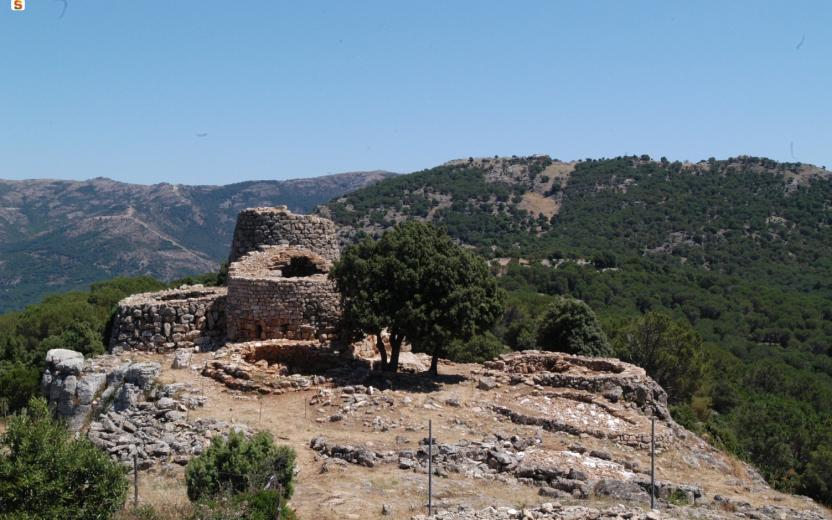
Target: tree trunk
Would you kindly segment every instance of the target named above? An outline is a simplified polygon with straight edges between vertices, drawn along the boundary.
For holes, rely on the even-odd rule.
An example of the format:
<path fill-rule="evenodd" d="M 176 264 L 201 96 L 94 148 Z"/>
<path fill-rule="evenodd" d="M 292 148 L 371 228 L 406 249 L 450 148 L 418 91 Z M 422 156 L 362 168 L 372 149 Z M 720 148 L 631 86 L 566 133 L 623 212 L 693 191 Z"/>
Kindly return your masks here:
<path fill-rule="evenodd" d="M 384 371 L 388 369 L 388 362 L 386 349 L 383 342 L 382 337 L 380 332 L 376 334 L 376 345 L 378 352 L 379 350 L 381 365 L 381 369 Z"/>
<path fill-rule="evenodd" d="M 431 364 L 429 369 L 429 373 L 432 375 L 438 375 L 438 363 L 439 357 L 438 353 L 435 352 L 432 356 L 431 360 Z"/>
<path fill-rule="evenodd" d="M 390 339 L 391 345 L 391 354 L 390 361 L 388 366 L 388 370 L 396 373 L 398 369 L 400 349 L 403 340 L 404 339 L 397 334 L 391 333 Z"/>

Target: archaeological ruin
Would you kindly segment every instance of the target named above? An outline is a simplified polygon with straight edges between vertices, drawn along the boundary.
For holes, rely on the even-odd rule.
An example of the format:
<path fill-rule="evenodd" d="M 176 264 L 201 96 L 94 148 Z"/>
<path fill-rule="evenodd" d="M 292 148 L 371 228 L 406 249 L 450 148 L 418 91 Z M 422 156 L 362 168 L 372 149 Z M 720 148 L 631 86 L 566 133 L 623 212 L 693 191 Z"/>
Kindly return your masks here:
<path fill-rule="evenodd" d="M 311 251 L 331 261 L 336 260 L 340 253 L 335 223 L 327 219 L 310 215 L 297 215 L 292 213 L 284 206 L 266 208 L 252 208 L 242 211 L 238 216 L 228 262 L 233 263 L 248 253 L 256 250 L 263 246 L 276 245 L 294 246 Z"/>
<path fill-rule="evenodd" d="M 334 284 L 327 276 L 333 262 L 339 255 L 335 223 L 317 216 L 293 214 L 283 206 L 271 208 L 255 208 L 244 210 L 239 215 L 230 256 L 227 287 L 184 286 L 176 289 L 134 295 L 119 302 L 110 342 L 110 351 L 114 353 L 130 350 L 161 352 L 197 347 L 203 350 L 212 350 L 226 342 L 276 339 L 329 341 L 333 338 L 339 314 L 339 300 Z"/>
<path fill-rule="evenodd" d="M 315 338 L 325 341 L 334 334 L 338 317 L 339 299 L 334 283 L 327 277 L 331 264 L 327 259 L 311 251 L 293 246 L 269 246 L 245 255 L 229 267 L 227 310 L 227 338 L 232 341 L 242 341 L 270 339 L 295 339 L 306 340 Z"/>

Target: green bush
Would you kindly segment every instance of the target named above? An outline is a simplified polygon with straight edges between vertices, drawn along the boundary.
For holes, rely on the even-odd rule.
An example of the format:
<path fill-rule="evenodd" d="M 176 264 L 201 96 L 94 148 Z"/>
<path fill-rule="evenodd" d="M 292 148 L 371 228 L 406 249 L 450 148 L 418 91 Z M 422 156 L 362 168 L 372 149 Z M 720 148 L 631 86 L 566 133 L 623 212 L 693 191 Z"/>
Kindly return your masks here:
<path fill-rule="evenodd" d="M 565 352 L 572 354 L 591 356 L 612 356 L 612 349 L 594 313 L 586 303 L 576 299 L 565 297 L 558 297 L 548 308 L 542 317 L 538 330 L 538 345 L 545 350 Z"/>
<path fill-rule="evenodd" d="M 490 360 L 508 351 L 505 345 L 492 332 L 487 332 L 483 334 L 475 336 L 468 341 L 456 340 L 450 343 L 447 348 L 447 358 L 452 361 L 464 363 L 480 363 L 484 361 Z"/>
<path fill-rule="evenodd" d="M 46 402 L 41 399 L 31 399 L 28 409 L 10 419 L 7 432 L 0 437 L 0 515 L 11 518 L 96 520 L 109 517 L 123 506 L 128 486 L 124 468 L 85 438 L 74 440 L 64 426 L 53 421 L 50 417 Z"/>
<path fill-rule="evenodd" d="M 280 520 L 296 520 L 296 516 L 293 510 L 285 505 L 285 501 L 280 497 L 278 492 L 273 490 L 261 490 L 261 491 L 231 495 L 224 495 L 198 503 L 190 520 L 274 520 L 278 501 L 280 498 L 281 506 Z"/>
<path fill-rule="evenodd" d="M 216 436 L 207 450 L 199 456 L 192 459 L 186 467 L 186 479 L 188 498 L 193 501 L 218 498 L 225 494 L 236 494 L 263 490 L 271 480 L 274 488 L 279 489 L 284 500 L 291 498 L 294 490 L 293 485 L 296 454 L 292 448 L 285 446 L 276 446 L 270 434 L 266 432 L 259 432 L 249 440 L 241 433 L 231 432 L 226 440 Z"/>
<path fill-rule="evenodd" d="M 666 390 L 671 403 L 680 403 L 689 401 L 701 383 L 705 370 L 702 339 L 687 321 L 675 321 L 668 314 L 653 312 L 649 313 L 633 320 L 616 334 L 614 341 L 616 355 L 623 360 L 640 366 Z M 725 398 L 730 400 L 730 396 L 726 394 Z"/>

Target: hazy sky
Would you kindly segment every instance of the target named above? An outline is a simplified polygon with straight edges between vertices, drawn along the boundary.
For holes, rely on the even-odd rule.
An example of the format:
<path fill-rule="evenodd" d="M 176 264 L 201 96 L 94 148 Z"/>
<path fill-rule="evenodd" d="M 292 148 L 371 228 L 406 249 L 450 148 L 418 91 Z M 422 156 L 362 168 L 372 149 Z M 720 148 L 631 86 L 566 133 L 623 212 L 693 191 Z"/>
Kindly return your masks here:
<path fill-rule="evenodd" d="M 70 0 L 63 18 L 61 0 L 28 0 L 26 12 L 12 12 L 7 0 L 0 3 L 0 179 L 44 177 L 83 179 L 99 176 L 140 183 L 162 182 L 216 184 L 252 179 L 283 179 L 370 168 L 407 172 L 466 156 L 546 153 L 563 160 L 644 153 L 686 161 L 746 154 L 832 166 L 832 2 L 634 1 L 352 1 Z"/>

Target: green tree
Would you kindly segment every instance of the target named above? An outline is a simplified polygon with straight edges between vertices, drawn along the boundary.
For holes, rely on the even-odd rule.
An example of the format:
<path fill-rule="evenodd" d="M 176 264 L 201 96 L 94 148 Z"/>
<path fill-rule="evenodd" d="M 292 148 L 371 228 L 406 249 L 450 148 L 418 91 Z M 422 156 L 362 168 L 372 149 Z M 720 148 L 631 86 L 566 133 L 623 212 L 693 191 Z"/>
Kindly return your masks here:
<path fill-rule="evenodd" d="M 0 362 L 0 413 L 5 413 L 10 410 L 18 410 L 23 408 L 31 397 L 38 391 L 39 385 L 40 370 L 36 367 L 31 366 L 27 366 L 21 363 L 12 363 Z"/>
<path fill-rule="evenodd" d="M 702 339 L 689 323 L 673 320 L 669 315 L 656 312 L 649 312 L 643 316 L 634 319 L 614 336 L 615 354 L 623 360 L 640 366 L 667 391 L 670 403 L 679 403 L 688 401 L 701 384 L 705 368 Z M 720 402 L 720 406 L 732 406 L 731 396 L 725 395 L 726 403 Z"/>
<path fill-rule="evenodd" d="M 46 351 L 57 348 L 63 348 L 73 350 L 80 352 L 86 356 L 92 356 L 103 354 L 105 350 L 104 340 L 102 331 L 95 328 L 90 323 L 83 322 L 69 324 L 60 334 L 49 336 L 41 342 L 40 349 Z"/>
<path fill-rule="evenodd" d="M 242 433 L 231 432 L 226 441 L 220 437 L 215 437 L 206 451 L 189 462 L 186 468 L 186 479 L 188 498 L 193 501 L 216 498 L 224 494 L 235 494 L 262 490 L 268 483 L 272 489 L 279 490 L 284 501 L 290 499 L 294 490 L 294 473 L 296 454 L 292 447 L 275 445 L 269 432 L 259 432 L 248 440 Z"/>
<path fill-rule="evenodd" d="M 486 331 L 485 333 L 472 337 L 469 341 L 455 340 L 449 344 L 446 353 L 449 359 L 456 362 L 465 363 L 480 363 L 484 361 L 490 360 L 508 351 L 505 345 L 491 331 Z"/>
<path fill-rule="evenodd" d="M 124 469 L 85 438 L 75 440 L 64 426 L 51 420 L 46 402 L 41 399 L 31 399 L 28 409 L 10 419 L 8 429 L 0 438 L 0 512 L 18 518 L 96 520 L 109 517 L 123 506 L 128 486 Z"/>
<path fill-rule="evenodd" d="M 390 334 L 392 348 L 389 363 L 385 362 L 383 348 L 379 348 L 384 367 L 396 371 L 401 343 L 406 340 L 412 344 L 414 350 L 432 355 L 431 372 L 436 374 L 439 356 L 446 354 L 448 345 L 457 340 L 465 341 L 490 328 L 501 314 L 503 297 L 484 260 L 455 243 L 445 232 L 429 224 L 413 221 L 397 226 L 376 241 L 366 240 L 347 249 L 331 273 L 341 294 L 346 335 L 355 337 L 362 333 L 375 335 L 379 344 L 381 331 L 385 328 Z"/>
<path fill-rule="evenodd" d="M 611 356 L 612 352 L 609 342 L 591 308 L 585 302 L 572 298 L 558 296 L 541 317 L 537 338 L 538 346 L 545 350 L 565 352 L 578 355 L 595 356 Z"/>

